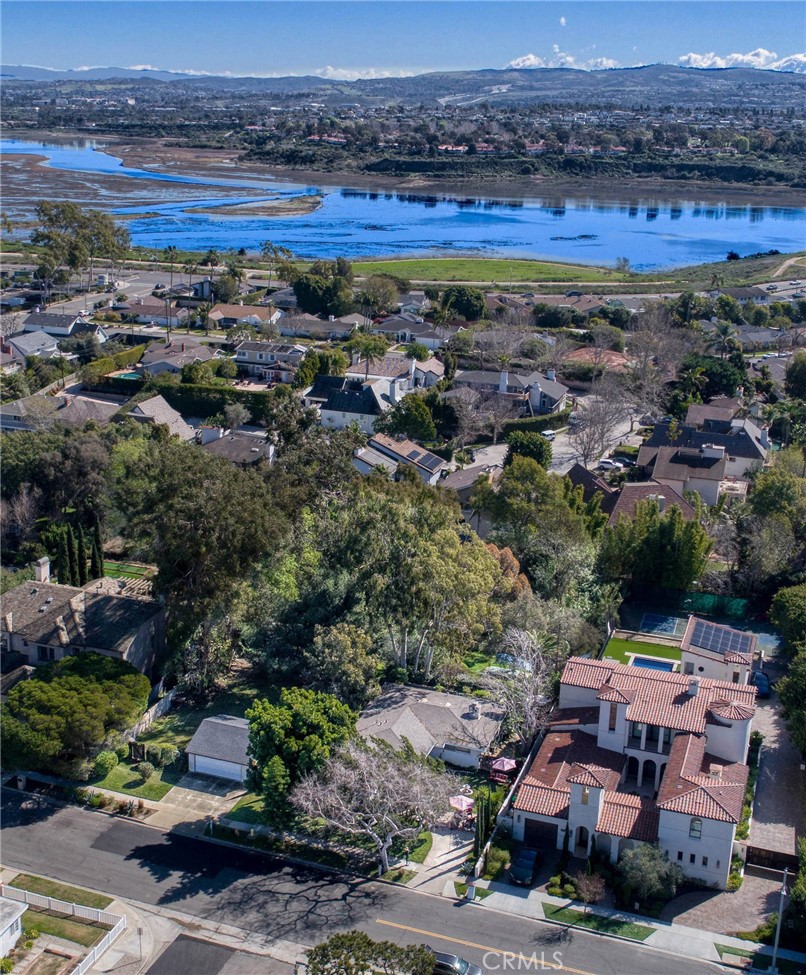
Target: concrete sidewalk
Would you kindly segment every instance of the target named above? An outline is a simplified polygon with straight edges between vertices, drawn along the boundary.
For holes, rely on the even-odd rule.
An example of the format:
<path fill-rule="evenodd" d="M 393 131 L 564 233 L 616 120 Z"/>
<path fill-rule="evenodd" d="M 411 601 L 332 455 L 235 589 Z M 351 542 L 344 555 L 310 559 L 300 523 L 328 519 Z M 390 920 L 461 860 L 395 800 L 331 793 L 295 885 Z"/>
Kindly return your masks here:
<path fill-rule="evenodd" d="M 742 956 L 734 956 L 734 963 L 729 955 L 723 960 L 716 946 L 730 947 L 740 951 L 757 953 L 767 956 L 772 956 L 772 947 L 728 936 L 603 907 L 589 906 L 586 911 L 590 914 L 651 928 L 653 932 L 642 941 L 646 946 L 686 957 L 723 964 L 739 964 Z M 477 888 L 491 890 L 491 894 L 473 902 L 474 906 L 526 917 L 567 927 L 564 923 L 552 920 L 544 911 L 544 905 L 573 909 L 582 913 L 586 910 L 583 904 L 551 896 L 539 891 L 523 888 L 519 890 L 503 883 L 478 881 Z M 806 973 L 806 953 L 780 949 L 779 958 L 801 963 Z M 452 879 L 443 886 L 443 896 L 457 899 Z M 607 932 L 593 932 L 604 937 L 621 937 Z"/>

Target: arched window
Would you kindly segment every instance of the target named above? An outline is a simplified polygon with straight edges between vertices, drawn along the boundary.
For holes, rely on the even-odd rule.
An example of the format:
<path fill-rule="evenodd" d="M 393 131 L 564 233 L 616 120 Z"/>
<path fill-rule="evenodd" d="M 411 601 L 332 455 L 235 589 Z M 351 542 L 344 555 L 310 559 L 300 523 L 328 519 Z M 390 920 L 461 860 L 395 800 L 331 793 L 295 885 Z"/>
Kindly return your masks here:
<path fill-rule="evenodd" d="M 691 818 L 689 833 L 690 838 L 701 838 L 702 830 L 702 820 L 699 818 Z"/>

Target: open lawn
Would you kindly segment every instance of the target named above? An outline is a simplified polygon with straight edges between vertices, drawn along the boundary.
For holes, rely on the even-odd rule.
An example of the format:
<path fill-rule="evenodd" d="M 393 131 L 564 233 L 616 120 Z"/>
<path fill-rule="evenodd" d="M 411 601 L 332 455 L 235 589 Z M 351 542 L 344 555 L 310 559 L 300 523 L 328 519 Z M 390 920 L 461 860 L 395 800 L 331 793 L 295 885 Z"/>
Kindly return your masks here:
<path fill-rule="evenodd" d="M 142 578 L 153 573 L 154 570 L 147 566 L 136 564 L 106 560 L 104 562 L 104 575 L 113 578 L 129 578 L 131 579 Z"/>
<path fill-rule="evenodd" d="M 650 927 L 609 917 L 588 913 L 543 902 L 543 908 L 545 917 L 550 920 L 557 921 L 570 925 L 587 928 L 604 933 L 614 934 L 623 937 L 639 941 L 643 941 L 653 933 L 654 929 Z"/>
<path fill-rule="evenodd" d="M 52 935 L 84 946 L 89 948 L 102 938 L 109 928 L 105 926 L 100 926 L 79 921 L 73 918 L 58 917 L 29 908 L 22 917 L 22 924 L 25 931 L 35 930 L 42 934 Z"/>
<path fill-rule="evenodd" d="M 604 658 L 613 659 L 625 664 L 630 663 L 630 655 L 636 655 L 659 658 L 672 661 L 679 662 L 681 658 L 681 652 L 679 648 L 639 641 L 634 641 L 617 638 L 611 638 L 605 647 Z"/>
<path fill-rule="evenodd" d="M 204 718 L 215 715 L 224 714 L 242 717 L 256 699 L 267 697 L 275 700 L 280 693 L 277 684 L 268 684 L 257 677 L 251 667 L 244 665 L 233 670 L 214 697 L 204 705 L 180 707 L 154 722 L 148 731 L 138 738 L 143 744 L 155 744 L 170 745 L 184 749 Z"/>
<path fill-rule="evenodd" d="M 264 802 L 263 797 L 249 791 L 237 801 L 236 805 L 226 814 L 227 819 L 245 823 L 263 825 L 268 822 L 264 810 Z"/>
<path fill-rule="evenodd" d="M 179 761 L 164 769 L 156 769 L 154 774 L 145 784 L 132 763 L 125 761 L 120 763 L 104 778 L 91 780 L 89 786 L 108 790 L 139 798 L 155 801 L 161 800 L 179 780 L 183 776 L 182 767 Z"/>
<path fill-rule="evenodd" d="M 9 886 L 34 893 L 85 906 L 103 910 L 111 904 L 113 899 L 105 895 L 89 891 L 58 882 L 26 874 L 20 873 L 10 882 Z"/>
<path fill-rule="evenodd" d="M 414 281 L 450 282 L 455 281 L 478 282 L 489 284 L 496 281 L 496 287 L 503 289 L 511 283 L 535 283 L 543 281 L 564 282 L 590 282 L 630 280 L 630 275 L 619 274 L 609 269 L 578 265 L 526 260 L 459 258 L 425 258 L 382 261 L 354 262 L 353 267 L 355 275 L 364 277 L 376 274 L 392 274 Z"/>

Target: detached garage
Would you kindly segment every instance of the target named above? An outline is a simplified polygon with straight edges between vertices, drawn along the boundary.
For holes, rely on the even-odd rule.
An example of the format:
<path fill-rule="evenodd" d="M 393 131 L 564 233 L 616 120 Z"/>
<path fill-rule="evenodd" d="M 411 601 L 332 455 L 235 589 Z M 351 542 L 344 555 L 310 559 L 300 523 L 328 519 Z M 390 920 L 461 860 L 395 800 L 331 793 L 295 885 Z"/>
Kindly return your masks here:
<path fill-rule="evenodd" d="M 250 762 L 247 755 L 249 723 L 246 719 L 227 715 L 220 715 L 204 719 L 186 748 L 190 772 L 241 783 L 245 781 Z"/>

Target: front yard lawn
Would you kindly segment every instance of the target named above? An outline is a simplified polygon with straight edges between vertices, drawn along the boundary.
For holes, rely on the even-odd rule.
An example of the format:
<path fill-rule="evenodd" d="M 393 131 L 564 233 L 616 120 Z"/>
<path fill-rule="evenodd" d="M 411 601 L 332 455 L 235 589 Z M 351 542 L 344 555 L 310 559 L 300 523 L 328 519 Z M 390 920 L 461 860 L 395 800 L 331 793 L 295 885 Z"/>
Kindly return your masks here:
<path fill-rule="evenodd" d="M 177 761 L 174 765 L 161 769 L 156 769 L 154 775 L 145 783 L 131 762 L 125 761 L 119 763 L 105 778 L 91 780 L 90 788 L 104 789 L 139 798 L 155 801 L 161 800 L 180 779 L 183 775 L 181 763 Z"/>
<path fill-rule="evenodd" d="M 150 729 L 137 739 L 144 744 L 170 745 L 184 749 L 203 720 L 207 717 L 224 714 L 242 717 L 256 699 L 267 697 L 273 700 L 278 698 L 280 687 L 260 680 L 249 665 L 232 670 L 221 688 L 211 701 L 203 705 L 178 708 L 165 716 L 154 721 Z"/>
<path fill-rule="evenodd" d="M 615 918 L 588 913 L 543 902 L 544 915 L 548 919 L 605 933 L 613 934 L 639 941 L 643 941 L 653 933 L 654 928 L 626 921 L 621 921 Z"/>
<path fill-rule="evenodd" d="M 466 898 L 468 888 L 468 884 L 454 880 L 454 886 L 457 897 L 464 899 Z M 475 887 L 475 900 L 483 900 L 491 895 L 494 892 L 484 887 Z"/>
<path fill-rule="evenodd" d="M 264 801 L 262 796 L 249 792 L 240 798 L 234 807 L 226 814 L 226 818 L 252 825 L 269 825 L 264 809 Z"/>
<path fill-rule="evenodd" d="M 102 910 L 112 903 L 113 898 L 65 884 L 26 874 L 20 873 L 11 881 L 9 885 L 23 890 L 77 904 Z"/>
<path fill-rule="evenodd" d="M 681 652 L 679 648 L 647 642 L 629 640 L 618 638 L 611 638 L 607 644 L 603 655 L 605 659 L 613 659 L 625 664 L 629 663 L 631 655 L 654 657 L 677 662 L 681 661 Z"/>
<path fill-rule="evenodd" d="M 61 938 L 88 947 L 92 946 L 103 937 L 109 926 L 98 926 L 59 916 L 55 916 L 33 909 L 28 909 L 22 916 L 23 931 L 37 930 L 40 934 L 45 934 Z"/>
<path fill-rule="evenodd" d="M 396 867 L 389 870 L 387 873 L 383 874 L 381 879 L 394 883 L 405 885 L 416 876 L 416 872 L 402 867 Z"/>

